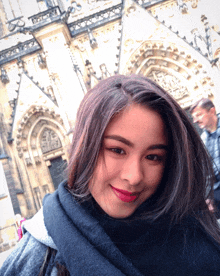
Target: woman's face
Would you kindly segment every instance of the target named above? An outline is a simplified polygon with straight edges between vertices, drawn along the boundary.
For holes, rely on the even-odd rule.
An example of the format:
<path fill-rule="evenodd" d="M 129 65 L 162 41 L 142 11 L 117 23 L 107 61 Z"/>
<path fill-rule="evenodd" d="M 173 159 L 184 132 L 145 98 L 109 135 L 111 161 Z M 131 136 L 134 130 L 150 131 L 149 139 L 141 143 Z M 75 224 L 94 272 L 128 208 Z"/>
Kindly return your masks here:
<path fill-rule="evenodd" d="M 90 191 L 93 197 L 106 214 L 115 218 L 126 218 L 133 214 L 138 207 L 155 192 L 162 179 L 166 161 L 168 145 L 168 141 L 164 124 L 162 119 L 158 113 L 137 104 L 134 104 L 118 115 L 111 121 L 105 131 L 104 135 L 102 148 L 99 155 L 93 178 L 89 184 Z"/>

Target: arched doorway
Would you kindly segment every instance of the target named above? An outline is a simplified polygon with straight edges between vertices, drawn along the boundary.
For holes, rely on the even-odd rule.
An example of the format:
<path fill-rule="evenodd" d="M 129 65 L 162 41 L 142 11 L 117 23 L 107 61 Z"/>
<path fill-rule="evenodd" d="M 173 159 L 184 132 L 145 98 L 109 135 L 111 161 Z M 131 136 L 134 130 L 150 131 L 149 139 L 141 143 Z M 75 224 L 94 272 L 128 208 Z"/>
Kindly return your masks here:
<path fill-rule="evenodd" d="M 46 127 L 43 131 L 41 135 L 40 142 L 41 148 L 43 155 L 53 153 L 53 152 L 62 148 L 62 144 L 60 139 L 58 135 L 55 131 L 51 129 Z M 63 160 L 61 156 L 58 156 L 58 157 L 50 159 L 48 163 L 48 166 L 54 187 L 54 189 L 57 189 L 59 184 L 66 178 L 65 169 L 66 171 L 67 164 L 66 160 Z"/>

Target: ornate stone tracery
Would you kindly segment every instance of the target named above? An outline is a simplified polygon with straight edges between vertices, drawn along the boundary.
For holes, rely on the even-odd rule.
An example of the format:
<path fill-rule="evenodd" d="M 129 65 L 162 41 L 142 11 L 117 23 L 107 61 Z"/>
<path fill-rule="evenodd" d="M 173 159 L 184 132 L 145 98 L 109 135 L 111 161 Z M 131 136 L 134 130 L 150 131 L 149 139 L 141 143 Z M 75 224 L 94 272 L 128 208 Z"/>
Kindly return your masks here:
<path fill-rule="evenodd" d="M 45 128 L 41 136 L 40 144 L 41 146 L 42 153 L 45 153 L 62 147 L 61 141 L 60 140 L 58 136 L 52 129 L 46 128 Z"/>
<path fill-rule="evenodd" d="M 50 138 L 53 143 L 50 147 L 50 151 L 62 148 L 62 143 L 60 138 L 54 138 L 58 135 L 55 133 L 57 128 L 61 132 L 65 131 L 62 129 L 63 123 L 59 113 L 58 115 L 53 108 L 46 108 L 42 106 L 32 106 L 26 113 L 21 120 L 19 125 L 17 129 L 16 142 L 18 154 L 20 158 L 24 157 L 25 162 L 27 166 L 34 164 L 40 164 L 41 160 L 40 156 L 42 152 L 47 153 L 48 146 L 44 146 L 44 150 L 42 150 L 41 143 L 42 135 L 39 134 L 45 132 L 46 126 L 50 125 L 50 131 L 53 129 L 54 136 L 52 133 Z M 38 139 L 40 140 L 38 145 Z"/>
<path fill-rule="evenodd" d="M 186 87 L 181 84 L 181 80 L 180 80 L 175 76 L 169 74 L 165 72 L 157 70 L 152 70 L 148 76 L 147 77 L 155 81 L 163 88 L 168 92 L 177 100 L 178 100 L 189 94 L 189 93 Z"/>
<path fill-rule="evenodd" d="M 130 57 L 124 69 L 123 73 L 127 75 L 134 74 L 140 74 L 148 77 L 155 81 L 173 96 L 178 101 L 182 108 L 187 108 L 191 105 L 195 98 L 205 97 L 212 95 L 213 86 L 213 82 L 205 69 L 203 64 L 199 63 L 197 59 L 178 45 L 154 40 L 149 40 L 142 43 L 139 47 Z"/>

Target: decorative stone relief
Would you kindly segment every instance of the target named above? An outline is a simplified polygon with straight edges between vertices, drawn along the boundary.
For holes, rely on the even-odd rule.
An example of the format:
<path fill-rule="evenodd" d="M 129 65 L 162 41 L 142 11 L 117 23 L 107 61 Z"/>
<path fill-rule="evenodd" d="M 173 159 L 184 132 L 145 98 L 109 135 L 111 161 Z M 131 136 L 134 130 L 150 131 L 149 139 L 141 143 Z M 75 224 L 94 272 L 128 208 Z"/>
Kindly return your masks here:
<path fill-rule="evenodd" d="M 32 163 L 31 158 L 25 158 L 26 165 L 28 166 L 32 165 Z"/>
<path fill-rule="evenodd" d="M 178 100 L 189 94 L 189 93 L 186 87 L 182 85 L 180 80 L 176 77 L 165 72 L 157 70 L 154 70 L 150 72 L 150 73 L 147 77 L 155 81 L 164 89 L 169 93 L 177 100 Z"/>
<path fill-rule="evenodd" d="M 36 164 L 42 163 L 41 162 L 41 158 L 38 156 L 34 156 L 34 160 Z"/>
<path fill-rule="evenodd" d="M 154 59 L 149 59 L 147 63 L 147 65 L 148 67 L 152 65 L 155 65 L 156 64 L 156 60 Z"/>
<path fill-rule="evenodd" d="M 128 15 L 136 11 L 136 7 L 133 2 L 132 4 L 130 3 L 127 4 L 126 3 L 124 8 L 125 12 L 125 15 L 128 16 L 130 16 Z"/>
<path fill-rule="evenodd" d="M 110 77 L 110 74 L 106 66 L 107 65 L 103 63 L 103 64 L 100 65 L 101 75 L 102 73 L 101 79 L 106 79 L 104 78 Z"/>
<path fill-rule="evenodd" d="M 198 2 L 198 1 L 199 0 L 193 0 L 191 5 L 193 9 L 194 7 L 194 9 L 197 8 Z"/>
<path fill-rule="evenodd" d="M 62 147 L 61 141 L 60 140 L 58 136 L 53 130 L 46 128 L 45 129 L 41 137 L 41 142 L 40 140 L 41 148 L 42 152 L 45 153 L 59 148 Z"/>
<path fill-rule="evenodd" d="M 48 123 L 47 122 L 46 120 L 45 120 L 40 120 L 40 125 L 42 126 Z"/>
<path fill-rule="evenodd" d="M 31 144 L 31 149 L 33 150 L 37 148 L 35 144 Z"/>
<path fill-rule="evenodd" d="M 46 88 L 47 92 L 47 94 L 53 99 L 51 100 L 55 100 L 55 96 L 54 93 L 53 88 L 51 85 Z"/>
<path fill-rule="evenodd" d="M 26 141 L 27 137 L 27 134 L 23 133 L 22 135 L 22 139 L 25 139 Z"/>
<path fill-rule="evenodd" d="M 19 159 L 20 158 L 24 157 L 23 156 L 23 152 L 18 152 Z"/>
<path fill-rule="evenodd" d="M 23 151 L 28 151 L 28 150 L 27 146 L 23 146 Z"/>

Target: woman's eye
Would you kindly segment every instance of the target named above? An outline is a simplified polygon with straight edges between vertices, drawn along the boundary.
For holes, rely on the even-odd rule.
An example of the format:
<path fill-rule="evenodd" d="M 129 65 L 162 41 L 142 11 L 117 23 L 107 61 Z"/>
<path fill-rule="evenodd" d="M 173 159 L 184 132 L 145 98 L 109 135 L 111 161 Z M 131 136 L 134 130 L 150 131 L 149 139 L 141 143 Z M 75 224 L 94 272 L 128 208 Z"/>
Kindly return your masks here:
<path fill-rule="evenodd" d="M 113 152 L 117 154 L 121 154 L 119 155 L 125 154 L 124 150 L 119 148 L 111 148 L 109 149 L 112 153 Z"/>
<path fill-rule="evenodd" d="M 158 161 L 162 160 L 162 157 L 161 157 L 157 155 L 149 155 L 145 157 L 147 158 L 146 159 L 153 161 Z"/>

